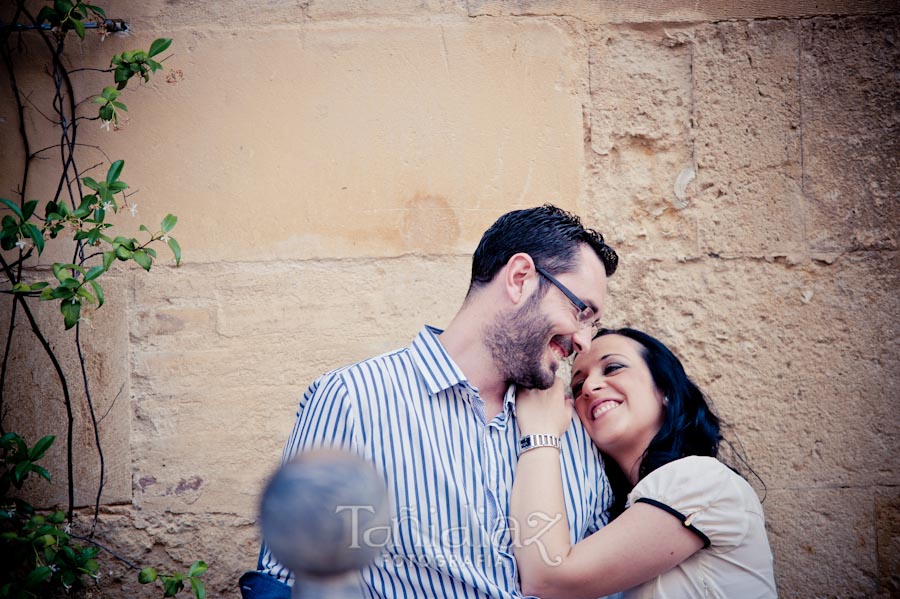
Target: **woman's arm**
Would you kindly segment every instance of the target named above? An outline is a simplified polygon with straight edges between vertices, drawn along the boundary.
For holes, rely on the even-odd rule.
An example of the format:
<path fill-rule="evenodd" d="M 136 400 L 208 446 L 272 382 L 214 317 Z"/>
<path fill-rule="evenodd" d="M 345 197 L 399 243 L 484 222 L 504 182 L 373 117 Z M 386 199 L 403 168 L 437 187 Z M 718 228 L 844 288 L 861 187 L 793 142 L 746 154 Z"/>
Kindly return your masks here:
<path fill-rule="evenodd" d="M 624 590 L 651 579 L 667 571 L 703 547 L 703 541 L 672 515 L 657 507 L 640 503 L 627 510 L 613 522 L 572 547 L 570 541 L 563 494 L 559 452 L 553 448 L 537 448 L 520 454 L 510 501 L 510 525 L 523 593 L 549 599 L 594 598 Z M 567 411 L 571 419 L 571 408 L 562 395 L 561 384 L 547 391 L 522 391 L 517 394 L 516 413 L 521 434 L 560 433 L 561 414 Z"/>

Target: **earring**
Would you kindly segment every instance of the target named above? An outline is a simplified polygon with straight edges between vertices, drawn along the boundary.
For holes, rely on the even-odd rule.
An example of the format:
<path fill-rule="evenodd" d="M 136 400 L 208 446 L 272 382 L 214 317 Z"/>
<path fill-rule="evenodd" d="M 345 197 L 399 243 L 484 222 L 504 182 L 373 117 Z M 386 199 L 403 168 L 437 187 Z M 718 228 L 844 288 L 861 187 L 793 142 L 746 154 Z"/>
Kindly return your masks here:
<path fill-rule="evenodd" d="M 669 401 L 668 396 L 665 396 L 662 403 L 664 407 L 665 406 L 668 406 Z"/>

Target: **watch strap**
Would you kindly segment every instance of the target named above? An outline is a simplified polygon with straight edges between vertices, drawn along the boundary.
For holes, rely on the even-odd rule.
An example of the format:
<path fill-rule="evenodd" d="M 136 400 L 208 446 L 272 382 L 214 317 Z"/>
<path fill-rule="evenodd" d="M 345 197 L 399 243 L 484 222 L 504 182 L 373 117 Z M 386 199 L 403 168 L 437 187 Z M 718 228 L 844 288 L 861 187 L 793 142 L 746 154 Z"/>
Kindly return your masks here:
<path fill-rule="evenodd" d="M 519 455 L 527 451 L 540 447 L 553 447 L 559 450 L 560 448 L 560 440 L 558 436 L 547 434 L 532 434 L 521 437 L 519 441 Z"/>

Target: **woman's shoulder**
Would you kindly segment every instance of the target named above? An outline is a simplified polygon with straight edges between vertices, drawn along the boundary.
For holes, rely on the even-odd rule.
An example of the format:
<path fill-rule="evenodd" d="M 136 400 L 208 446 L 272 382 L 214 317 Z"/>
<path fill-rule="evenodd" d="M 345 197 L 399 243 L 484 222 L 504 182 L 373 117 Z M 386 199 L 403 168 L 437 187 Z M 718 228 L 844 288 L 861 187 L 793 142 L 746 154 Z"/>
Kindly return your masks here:
<path fill-rule="evenodd" d="M 635 486 L 628 498 L 629 507 L 638 502 L 649 503 L 677 513 L 705 535 L 715 551 L 725 551 L 740 545 L 755 518 L 761 523 L 762 510 L 755 492 L 743 478 L 723 463 L 713 457 L 689 456 L 666 464 L 645 477 Z"/>
<path fill-rule="evenodd" d="M 756 496 L 749 484 L 738 474 L 716 458 L 707 456 L 688 456 L 673 461 L 658 468 L 639 481 L 629 496 L 629 505 L 641 498 L 654 499 L 658 501 L 680 503 L 686 501 L 690 503 L 698 501 L 707 504 L 723 498 L 731 497 L 735 499 L 748 500 L 752 503 Z"/>

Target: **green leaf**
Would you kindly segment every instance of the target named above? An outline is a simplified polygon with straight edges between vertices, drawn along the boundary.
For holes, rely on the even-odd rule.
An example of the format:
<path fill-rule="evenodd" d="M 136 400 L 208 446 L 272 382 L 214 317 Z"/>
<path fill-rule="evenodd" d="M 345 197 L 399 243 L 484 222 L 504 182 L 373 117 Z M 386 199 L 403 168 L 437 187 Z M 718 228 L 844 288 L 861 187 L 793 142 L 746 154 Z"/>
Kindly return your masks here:
<path fill-rule="evenodd" d="M 36 208 L 38 204 L 38 200 L 32 200 L 24 204 L 23 211 L 23 220 L 28 220 L 33 215 Z"/>
<path fill-rule="evenodd" d="M 97 265 L 88 270 L 84 278 L 85 281 L 92 281 L 102 274 L 106 270 L 103 265 Z"/>
<path fill-rule="evenodd" d="M 136 262 L 147 271 L 150 271 L 152 263 L 152 258 L 143 250 L 137 250 L 133 252 L 132 256 L 135 262 Z"/>
<path fill-rule="evenodd" d="M 47 435 L 39 440 L 31 449 L 28 454 L 31 461 L 36 461 L 41 459 L 49 448 L 55 442 L 55 435 Z"/>
<path fill-rule="evenodd" d="M 17 488 L 19 488 L 21 483 L 27 476 L 31 471 L 31 467 L 32 465 L 30 461 L 25 460 L 16 464 L 14 471 L 14 479 L 16 483 Z"/>
<path fill-rule="evenodd" d="M 91 547 L 86 547 L 80 551 L 80 559 L 91 559 L 95 557 L 99 554 L 100 548 L 93 546 L 89 546 Z"/>
<path fill-rule="evenodd" d="M 99 571 L 99 564 L 93 559 L 88 559 L 82 567 L 81 570 L 88 574 L 93 576 L 95 574 Z"/>
<path fill-rule="evenodd" d="M 113 101 L 112 103 L 115 107 L 119 109 L 127 112 L 128 110 L 127 106 L 123 103 L 117 101 Z"/>
<path fill-rule="evenodd" d="M 209 566 L 202 560 L 198 560 L 192 564 L 189 570 L 188 574 L 190 577 L 199 576 L 206 572 Z"/>
<path fill-rule="evenodd" d="M 104 10 L 100 7 L 93 5 L 87 4 L 86 7 L 101 17 L 105 19 L 106 18 L 106 14 Z"/>
<path fill-rule="evenodd" d="M 205 587 L 203 583 L 200 579 L 193 577 L 190 578 L 190 583 L 195 595 L 196 599 L 206 599 L 206 591 Z"/>
<path fill-rule="evenodd" d="M 31 469 L 40 476 L 44 478 L 48 481 L 51 481 L 51 476 L 49 472 L 44 468 L 38 465 L 33 465 Z"/>
<path fill-rule="evenodd" d="M 52 571 L 49 566 L 40 566 L 31 572 L 26 579 L 25 586 L 31 588 L 36 587 L 50 578 L 52 574 Z"/>
<path fill-rule="evenodd" d="M 131 259 L 132 255 L 132 251 L 120 245 L 120 246 L 116 247 L 115 252 L 116 257 L 120 260 L 125 261 Z"/>
<path fill-rule="evenodd" d="M 175 226 L 177 222 L 177 217 L 171 214 L 167 214 L 167 216 L 162 220 L 161 227 L 163 233 L 167 233 L 172 230 Z"/>
<path fill-rule="evenodd" d="M 85 36 L 85 28 L 84 23 L 80 20 L 76 18 L 69 18 L 79 38 L 83 40 Z"/>
<path fill-rule="evenodd" d="M 67 277 L 68 279 L 68 274 L 63 272 L 64 268 L 64 265 L 60 263 L 54 263 L 52 266 L 52 270 L 55 276 L 59 282 L 63 282 Z"/>
<path fill-rule="evenodd" d="M 129 187 L 128 184 L 122 181 L 116 181 L 111 183 L 110 183 L 108 187 L 111 192 L 117 193 L 126 189 Z"/>
<path fill-rule="evenodd" d="M 167 242 L 175 257 L 176 261 L 176 266 L 180 266 L 181 262 L 181 257 L 182 255 L 180 246 L 175 239 L 170 237 Z"/>
<path fill-rule="evenodd" d="M 48 6 L 44 6 L 37 15 L 36 20 L 38 23 L 42 23 L 46 21 L 51 21 L 51 19 L 55 19 L 56 15 L 52 8 Z"/>
<path fill-rule="evenodd" d="M 118 84 L 118 89 L 122 89 L 126 86 L 124 85 L 131 76 L 131 70 L 127 66 L 121 65 L 117 66 L 114 72 L 114 79 Z"/>
<path fill-rule="evenodd" d="M 101 93 L 102 97 L 107 100 L 115 100 L 121 93 L 113 86 L 108 86 L 104 87 Z"/>
<path fill-rule="evenodd" d="M 100 118 L 104 121 L 112 121 L 115 115 L 113 107 L 109 105 L 103 105 L 99 110 L 98 114 Z"/>
<path fill-rule="evenodd" d="M 153 258 L 157 258 L 157 252 L 152 248 L 148 247 L 146 248 L 145 249 L 146 253 Z"/>
<path fill-rule="evenodd" d="M 47 520 L 54 524 L 61 524 L 65 519 L 65 512 L 62 510 L 58 510 L 47 516 Z"/>
<path fill-rule="evenodd" d="M 107 183 L 111 183 L 118 180 L 124 166 L 124 160 L 117 160 L 113 162 L 107 174 L 106 181 Z"/>
<path fill-rule="evenodd" d="M 103 269 L 107 271 L 117 256 L 114 251 L 108 251 L 103 253 Z"/>
<path fill-rule="evenodd" d="M 183 581 L 178 579 L 174 577 L 163 577 L 164 587 L 164 597 L 171 597 L 177 594 L 181 589 L 182 591 L 184 585 Z"/>
<path fill-rule="evenodd" d="M 2 203 L 12 210 L 16 215 L 19 219 L 24 221 L 25 219 L 22 212 L 18 206 L 14 203 L 9 200 L 0 197 L 0 203 Z"/>
<path fill-rule="evenodd" d="M 39 300 L 46 301 L 53 299 L 53 294 L 55 290 L 52 287 L 48 287 L 42 290 Z"/>
<path fill-rule="evenodd" d="M 85 186 L 95 191 L 100 191 L 101 185 L 91 177 L 83 177 L 82 180 Z"/>
<path fill-rule="evenodd" d="M 45 241 L 42 233 L 38 227 L 31 223 L 26 223 L 23 228 L 25 233 L 32 239 L 39 254 L 42 253 L 45 245 Z"/>
<path fill-rule="evenodd" d="M 146 584 L 151 583 L 157 580 L 158 574 L 155 568 L 151 567 L 146 567 L 140 571 L 138 576 L 138 580 L 140 584 Z"/>
<path fill-rule="evenodd" d="M 60 305 L 60 309 L 64 317 L 65 330 L 67 330 L 75 326 L 79 319 L 80 315 L 81 304 L 76 301 L 74 304 L 71 300 L 63 300 Z"/>
<path fill-rule="evenodd" d="M 27 293 L 33 291 L 30 285 L 20 282 L 13 285 L 12 290 L 13 293 Z"/>
<path fill-rule="evenodd" d="M 172 38 L 160 38 L 155 40 L 151 45 L 148 53 L 149 57 L 152 57 L 159 54 L 169 48 L 172 42 Z"/>
<path fill-rule="evenodd" d="M 54 290 L 53 288 L 49 298 L 56 299 L 70 299 L 74 296 L 74 292 L 71 288 L 65 287 L 61 285 Z M 42 298 L 43 300 L 43 293 Z"/>
<path fill-rule="evenodd" d="M 104 293 L 102 287 L 95 281 L 89 281 L 90 284 L 94 290 L 97 297 L 98 303 L 98 308 L 102 306 L 105 300 Z"/>
<path fill-rule="evenodd" d="M 76 295 L 86 300 L 90 303 L 96 301 L 93 295 L 83 286 L 76 289 Z"/>

